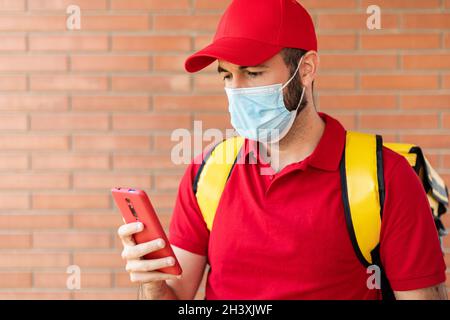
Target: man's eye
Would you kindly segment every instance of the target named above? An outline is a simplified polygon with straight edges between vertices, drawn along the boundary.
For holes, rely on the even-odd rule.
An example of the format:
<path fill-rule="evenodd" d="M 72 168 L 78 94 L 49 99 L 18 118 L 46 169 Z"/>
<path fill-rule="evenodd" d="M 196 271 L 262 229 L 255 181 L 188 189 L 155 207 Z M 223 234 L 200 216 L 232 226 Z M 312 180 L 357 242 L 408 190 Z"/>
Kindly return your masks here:
<path fill-rule="evenodd" d="M 223 79 L 224 81 L 231 78 L 231 75 L 227 75 L 226 76 L 225 75 Z"/>
<path fill-rule="evenodd" d="M 262 72 L 247 72 L 247 75 L 252 78 L 256 77 L 262 74 Z"/>

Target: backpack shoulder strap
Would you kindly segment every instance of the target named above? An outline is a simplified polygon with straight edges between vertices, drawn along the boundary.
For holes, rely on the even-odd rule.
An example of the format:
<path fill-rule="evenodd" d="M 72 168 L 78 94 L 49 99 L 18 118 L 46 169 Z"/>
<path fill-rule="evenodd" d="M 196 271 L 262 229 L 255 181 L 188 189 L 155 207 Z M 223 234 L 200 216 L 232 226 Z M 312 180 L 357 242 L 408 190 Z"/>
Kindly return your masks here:
<path fill-rule="evenodd" d="M 343 202 L 347 227 L 355 252 L 362 264 L 367 267 L 373 263 L 372 251 L 378 247 L 380 237 L 382 210 L 384 202 L 384 186 L 382 156 L 382 140 L 381 136 L 356 132 L 347 132 L 345 148 L 340 165 L 340 170 Z"/>
<path fill-rule="evenodd" d="M 233 137 L 223 141 L 214 147 L 208 155 L 204 159 L 200 167 L 194 180 L 193 190 L 196 196 L 197 202 L 205 222 L 209 231 L 211 231 L 214 219 L 219 202 L 227 181 L 238 157 L 240 151 L 245 139 L 241 137 Z"/>

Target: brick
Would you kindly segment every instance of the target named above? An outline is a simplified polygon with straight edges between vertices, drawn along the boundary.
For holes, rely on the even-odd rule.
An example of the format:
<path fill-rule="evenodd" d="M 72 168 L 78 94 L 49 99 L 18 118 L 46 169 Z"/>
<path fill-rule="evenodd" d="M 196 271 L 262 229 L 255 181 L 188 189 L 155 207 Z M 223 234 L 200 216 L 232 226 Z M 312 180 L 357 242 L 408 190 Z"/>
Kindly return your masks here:
<path fill-rule="evenodd" d="M 0 158 L 0 170 L 4 170 L 23 169 L 27 169 L 28 167 L 28 159 L 27 155 L 21 154 L 3 154 Z"/>
<path fill-rule="evenodd" d="M 361 49 L 372 49 L 376 50 L 387 49 L 433 49 L 441 47 L 440 39 L 440 35 L 433 33 L 423 33 L 419 34 L 409 33 L 403 33 L 401 34 L 367 34 L 361 35 Z"/>
<path fill-rule="evenodd" d="M 29 48 L 33 51 L 54 51 L 58 52 L 63 51 L 67 51 L 71 52 L 78 51 L 104 51 L 108 50 L 108 37 L 104 35 L 44 35 L 46 36 L 39 35 L 29 35 Z"/>
<path fill-rule="evenodd" d="M 122 218 L 119 212 L 108 213 L 104 213 L 100 214 L 96 211 L 82 211 L 80 212 L 76 212 L 73 217 L 73 222 L 74 228 L 85 229 L 113 229 L 115 232 L 123 223 Z"/>
<path fill-rule="evenodd" d="M 448 138 L 448 134 L 437 134 L 427 133 L 425 134 L 401 134 L 400 137 L 402 142 L 409 143 L 413 143 L 418 145 L 424 148 L 432 148 L 441 149 L 450 148 L 450 141 Z"/>
<path fill-rule="evenodd" d="M 153 98 L 154 110 L 159 111 L 221 111 L 226 112 L 228 109 L 228 98 L 224 95 L 196 95 L 192 96 L 154 96 Z"/>
<path fill-rule="evenodd" d="M 218 74 L 211 75 L 201 74 L 197 75 L 194 79 L 194 90 L 196 95 L 200 93 L 218 93 L 225 94 L 224 85 L 224 83 Z"/>
<path fill-rule="evenodd" d="M 10 214 L 0 215 L 0 228 L 8 230 L 17 229 L 30 229 L 34 230 L 45 229 L 64 229 L 70 227 L 70 216 L 66 214 L 42 214 L 29 213 L 25 214 Z"/>
<path fill-rule="evenodd" d="M 450 113 L 445 113 L 447 114 L 443 114 L 443 128 L 450 129 Z"/>
<path fill-rule="evenodd" d="M 30 288 L 32 285 L 32 276 L 31 272 L 0 272 L 0 288 Z"/>
<path fill-rule="evenodd" d="M 336 54 L 330 55 L 324 54 L 326 55 L 321 55 L 320 62 L 322 68 L 327 70 L 340 69 L 348 70 L 351 69 L 361 70 L 368 69 L 395 69 L 397 66 L 397 56 L 393 55 L 370 55 L 366 54 L 362 55 L 338 55 Z"/>
<path fill-rule="evenodd" d="M 106 150 L 146 150 L 150 148 L 150 141 L 149 137 L 145 136 L 102 136 L 98 135 L 94 136 L 90 135 L 74 135 L 73 140 L 73 145 L 75 150 L 90 150 L 94 151 L 101 150 L 105 151 Z"/>
<path fill-rule="evenodd" d="M 13 233 L 10 232 L 6 233 L 0 233 L 0 249 L 26 249 L 31 247 L 31 235 L 28 233 Z M 1 278 L 1 273 L 0 276 Z"/>
<path fill-rule="evenodd" d="M 85 194 L 75 194 L 67 193 L 63 194 L 59 193 L 55 194 L 45 193 L 47 194 L 40 193 L 36 193 L 32 195 L 32 205 L 34 209 L 82 209 L 91 208 L 104 209 L 109 208 L 110 203 L 108 194 L 97 194 L 93 193 Z"/>
<path fill-rule="evenodd" d="M 16 190 L 39 189 L 68 189 L 70 186 L 70 178 L 68 174 L 42 174 L 33 173 L 29 174 L 0 174 L 0 189 L 7 190 Z"/>
<path fill-rule="evenodd" d="M 28 209 L 29 207 L 29 199 L 28 195 L 24 194 L 11 194 L 3 193 L 1 194 L 0 195 L 0 208 L 1 210 L 5 209 Z"/>
<path fill-rule="evenodd" d="M 445 74 L 443 75 L 442 76 L 442 88 L 446 88 L 446 89 L 450 88 L 450 74 Z"/>
<path fill-rule="evenodd" d="M 431 95 L 405 95 L 401 96 L 401 108 L 404 109 L 441 109 L 446 110 L 450 109 L 450 95 L 440 94 L 435 94 Z"/>
<path fill-rule="evenodd" d="M 67 70 L 67 61 L 66 57 L 62 56 L 0 56 L 0 71 L 4 72 L 7 71 L 25 71 L 29 72 L 38 71 L 63 71 Z"/>
<path fill-rule="evenodd" d="M 26 49 L 26 41 L 25 36 L 2 35 L 1 37 L 0 35 L 0 43 L 3 43 L 0 47 L 0 51 L 25 51 Z"/>
<path fill-rule="evenodd" d="M 441 13 L 406 14 L 403 15 L 403 27 L 409 29 L 450 29 L 450 13 Z"/>
<path fill-rule="evenodd" d="M 4 0 L 0 1 L 0 11 L 23 11 L 25 8 L 25 0 Z"/>
<path fill-rule="evenodd" d="M 85 31 L 137 31 L 148 30 L 150 27 L 150 20 L 148 16 L 144 14 L 136 14 L 132 15 L 94 15 L 84 16 L 82 20 L 82 29 Z"/>
<path fill-rule="evenodd" d="M 47 271 L 34 272 L 34 288 L 58 288 L 62 289 L 67 287 L 67 280 L 70 275 L 64 270 L 59 272 L 45 272 Z M 112 276 L 110 272 L 85 272 L 84 273 L 82 269 L 80 280 L 80 289 L 82 290 L 86 288 L 107 288 L 112 286 Z"/>
<path fill-rule="evenodd" d="M 197 50 L 195 51 L 202 49 L 207 46 L 213 42 L 213 35 L 208 34 L 206 35 L 197 35 L 193 37 L 194 41 L 194 50 Z"/>
<path fill-rule="evenodd" d="M 169 55 L 166 55 L 162 56 L 153 56 L 153 71 L 160 71 L 181 72 L 185 72 L 184 66 L 186 57 L 182 56 Z"/>
<path fill-rule="evenodd" d="M 317 15 L 317 19 L 316 28 L 319 30 L 334 29 L 332 30 L 339 29 L 364 30 L 367 30 L 367 20 L 369 15 L 365 14 L 345 13 L 322 13 Z M 397 28 L 399 24 L 397 15 L 384 13 L 382 17 L 382 29 L 392 29 Z"/>
<path fill-rule="evenodd" d="M 0 150 L 37 150 L 41 151 L 48 150 L 68 150 L 68 136 L 48 135 L 7 135 L 9 136 L 4 135 L 0 137 Z"/>
<path fill-rule="evenodd" d="M 123 115 L 114 115 L 112 121 L 114 130 L 172 130 L 180 128 L 191 128 L 191 116 L 187 114 L 179 114 L 175 115 L 165 114 L 151 114 L 141 115 L 125 114 Z"/>
<path fill-rule="evenodd" d="M 76 111 L 141 111 L 145 111 L 149 109 L 149 98 L 146 96 L 102 96 L 100 95 L 88 96 L 72 96 L 72 109 Z"/>
<path fill-rule="evenodd" d="M 450 69 L 450 54 L 429 54 L 427 55 L 407 55 L 403 56 L 403 68 L 406 69 Z"/>
<path fill-rule="evenodd" d="M 158 217 L 161 213 L 160 210 L 169 209 L 171 210 L 173 206 L 175 203 L 176 198 L 176 194 L 177 193 L 174 192 L 170 193 L 160 194 L 155 193 L 151 193 L 149 194 L 149 198 L 150 198 L 154 207 L 158 214 Z"/>
<path fill-rule="evenodd" d="M 136 288 L 139 286 L 135 283 L 131 282 L 129 273 L 127 272 L 117 272 L 114 274 L 114 278 L 116 286 L 116 287 L 121 288 Z"/>
<path fill-rule="evenodd" d="M 61 291 L 49 292 L 48 290 L 36 291 L 37 290 L 31 291 L 20 291 L 4 292 L 0 292 L 0 299 L 5 300 L 67 300 L 71 298 L 71 293 L 65 289 L 65 291 Z"/>
<path fill-rule="evenodd" d="M 57 249 L 77 249 L 90 248 L 94 249 L 99 248 L 107 248 L 111 246 L 111 234 L 108 232 L 89 232 L 75 231 L 55 232 L 57 231 L 47 232 L 42 231 L 33 233 L 33 247 L 41 249 L 42 248 L 49 249 L 47 248 Z"/>
<path fill-rule="evenodd" d="M 162 155 L 113 155 L 113 167 L 116 169 L 166 169 L 175 168 L 176 165 L 171 161 L 170 154 L 166 154 Z"/>
<path fill-rule="evenodd" d="M 320 74 L 315 83 L 315 89 L 321 90 L 338 89 L 344 90 L 347 89 L 356 89 L 356 80 L 354 75 L 350 74 Z"/>
<path fill-rule="evenodd" d="M 309 12 L 309 10 L 328 9 L 349 9 L 356 8 L 357 6 L 357 1 L 355 0 L 302 0 L 301 3 Z"/>
<path fill-rule="evenodd" d="M 112 291 L 110 289 L 102 292 L 96 291 L 74 291 L 74 299 L 77 300 L 137 300 L 137 294 L 136 290 L 126 291 L 120 291 L 116 290 Z"/>
<path fill-rule="evenodd" d="M 107 90 L 108 84 L 106 77 L 94 76 L 68 75 L 53 75 L 49 76 L 30 76 L 30 84 L 31 90 L 40 91 L 103 91 Z"/>
<path fill-rule="evenodd" d="M 425 75 L 413 74 L 409 75 L 397 74 L 392 74 L 388 75 L 361 75 L 361 88 L 366 89 L 381 89 L 394 90 L 403 89 L 407 90 L 430 89 L 437 89 L 438 85 L 438 80 L 437 76 L 433 75 Z"/>
<path fill-rule="evenodd" d="M 373 95 L 355 94 L 353 95 L 321 95 L 319 98 L 320 108 L 325 110 L 332 109 L 354 109 L 358 110 L 371 109 L 395 109 L 397 105 L 397 100 L 396 96 L 392 95 Z"/>
<path fill-rule="evenodd" d="M 189 77 L 185 75 L 161 76 L 154 75 L 150 76 L 112 76 L 112 88 L 114 91 L 141 92 L 141 91 L 148 92 L 148 91 L 155 92 L 188 92 L 190 85 Z"/>
<path fill-rule="evenodd" d="M 62 130 L 66 131 L 71 130 L 107 130 L 109 127 L 109 118 L 107 114 L 97 115 L 71 114 L 57 115 L 46 115 L 43 114 L 39 115 L 31 115 L 31 129 L 37 131 L 49 131 Z"/>
<path fill-rule="evenodd" d="M 17 130 L 22 131 L 27 129 L 27 117 L 24 115 L 0 115 L 0 130 Z"/>
<path fill-rule="evenodd" d="M 28 10 L 50 10 L 61 11 L 62 9 L 64 12 L 69 5 L 78 5 L 82 11 L 87 10 L 107 10 L 107 0 L 33 0 L 28 2 Z"/>
<path fill-rule="evenodd" d="M 431 9 L 435 9 L 440 8 L 440 0 L 378 0 L 377 5 L 384 9 L 427 9 L 427 8 Z M 370 0 L 362 0 L 361 7 L 365 8 L 370 5 L 375 4 Z"/>
<path fill-rule="evenodd" d="M 32 155 L 31 165 L 33 169 L 37 169 L 39 170 L 43 169 L 60 170 L 74 170 L 78 169 L 83 170 L 104 170 L 109 169 L 109 155 L 85 154 L 47 154 L 43 155 L 39 154 L 34 154 L 36 155 Z"/>
<path fill-rule="evenodd" d="M 68 101 L 67 97 L 60 95 L 61 96 L 41 95 L 2 95 L 0 98 L 0 110 L 5 111 L 18 111 L 22 112 L 31 111 L 66 111 L 68 108 Z"/>
<path fill-rule="evenodd" d="M 122 250 L 118 249 L 114 252 L 108 251 L 109 252 L 101 251 L 96 251 L 94 254 L 92 251 L 84 252 L 76 251 L 73 255 L 73 264 L 80 266 L 82 268 L 120 268 L 124 270 L 126 263 L 121 257 L 121 251 Z"/>
<path fill-rule="evenodd" d="M 355 50 L 356 48 L 357 39 L 356 35 L 352 34 L 330 35 L 325 34 L 317 35 L 318 41 L 319 50 Z"/>
<path fill-rule="evenodd" d="M 171 136 L 169 135 L 159 135 L 155 134 L 153 137 L 153 149 L 159 151 L 164 151 L 166 152 L 171 150 L 175 145 L 179 143 L 179 141 L 171 141 Z"/>
<path fill-rule="evenodd" d="M 75 189 L 105 189 L 110 190 L 114 186 L 131 186 L 139 189 L 150 188 L 151 186 L 151 180 L 149 175 L 141 174 L 137 175 L 121 174 L 95 174 L 75 173 L 73 179 L 73 184 Z"/>
<path fill-rule="evenodd" d="M 27 81 L 25 76 L 17 75 L 10 75 L 6 76 L 0 76 L 0 91 L 25 91 L 27 87 Z"/>
<path fill-rule="evenodd" d="M 385 114 L 381 115 L 371 114 L 364 114 L 360 116 L 360 125 L 362 128 L 373 129 L 433 129 L 438 127 L 439 120 L 437 114 L 403 114 L 393 115 Z"/>
<path fill-rule="evenodd" d="M 72 55 L 71 60 L 71 70 L 78 71 L 148 71 L 150 67 L 150 61 L 149 57 L 145 56 L 132 56 L 116 55 L 112 56 L 102 55 L 95 56 L 91 55 L 77 56 Z"/>
<path fill-rule="evenodd" d="M 190 37 L 186 36 L 175 36 L 169 35 L 165 36 L 151 35 L 113 35 L 112 40 L 112 49 L 115 51 L 155 51 L 159 52 L 166 51 L 189 51 L 191 48 L 191 42 Z"/>
<path fill-rule="evenodd" d="M 154 177 L 155 185 L 156 190 L 174 190 L 178 189 L 181 180 L 181 176 L 179 175 L 167 175 L 161 174 L 163 175 L 157 175 Z"/>
<path fill-rule="evenodd" d="M 345 114 L 338 112 L 330 112 L 329 114 L 335 118 L 340 122 L 341 122 L 345 129 L 348 130 L 356 130 L 356 115 L 352 114 Z"/>
<path fill-rule="evenodd" d="M 111 9 L 116 10 L 149 10 L 153 11 L 158 10 L 165 10 L 163 11 L 172 10 L 189 9 L 190 5 L 189 0 L 173 0 L 169 1 L 165 0 L 111 0 Z"/>
<path fill-rule="evenodd" d="M 217 0 L 213 1 L 205 0 L 198 0 L 196 1 L 195 2 L 195 9 L 204 10 L 225 10 L 227 7 L 231 2 L 230 0 Z"/>
<path fill-rule="evenodd" d="M 445 48 L 450 48 L 450 33 L 446 33 L 444 39 L 444 44 Z"/>
<path fill-rule="evenodd" d="M 200 31 L 215 31 L 219 22 L 221 15 L 206 15 L 200 14 L 195 16 L 191 15 L 162 15 L 154 17 L 153 25 L 154 29 L 158 31 L 163 30 L 167 30 Z"/>
<path fill-rule="evenodd" d="M 201 121 L 203 129 L 213 128 L 216 129 L 216 128 L 221 130 L 226 129 L 231 129 L 232 127 L 229 113 L 218 114 L 204 113 L 197 113 L 195 116 L 194 121 Z"/>
<path fill-rule="evenodd" d="M 70 263 L 70 254 L 65 252 L 38 252 L 27 250 L 19 252 L 3 252 L 0 256 L 0 267 L 5 268 L 44 268 L 67 267 Z"/>
<path fill-rule="evenodd" d="M 66 26 L 65 22 L 66 16 L 61 14 L 59 15 L 10 15 L 8 16 L 4 15 L 0 21 L 0 31 L 25 31 L 23 32 L 42 31 L 46 32 L 53 31 L 66 31 Z M 85 20 L 83 18 L 83 23 Z"/>

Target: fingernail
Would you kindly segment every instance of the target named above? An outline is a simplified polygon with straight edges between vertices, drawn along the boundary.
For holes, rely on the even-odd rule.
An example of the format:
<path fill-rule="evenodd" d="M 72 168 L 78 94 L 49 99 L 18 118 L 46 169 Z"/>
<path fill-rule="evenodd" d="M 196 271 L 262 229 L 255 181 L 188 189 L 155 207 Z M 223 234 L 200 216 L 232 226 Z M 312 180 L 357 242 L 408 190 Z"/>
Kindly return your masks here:
<path fill-rule="evenodd" d="M 175 261 L 172 257 L 168 257 L 170 258 L 167 258 L 166 262 L 168 265 L 172 265 L 176 262 Z"/>
<path fill-rule="evenodd" d="M 158 247 L 163 248 L 165 245 L 165 241 L 162 239 L 161 238 L 158 242 Z"/>
<path fill-rule="evenodd" d="M 141 231 L 142 227 L 143 227 L 142 222 L 141 224 L 140 222 L 136 224 L 136 231 Z"/>

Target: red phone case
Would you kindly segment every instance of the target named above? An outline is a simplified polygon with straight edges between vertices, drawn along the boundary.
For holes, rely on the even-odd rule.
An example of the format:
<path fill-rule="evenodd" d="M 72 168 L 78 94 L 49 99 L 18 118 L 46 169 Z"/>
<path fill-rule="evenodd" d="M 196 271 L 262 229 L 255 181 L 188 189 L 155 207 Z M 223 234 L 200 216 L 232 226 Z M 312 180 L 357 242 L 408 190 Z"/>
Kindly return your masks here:
<path fill-rule="evenodd" d="M 170 256 L 174 257 L 176 262 L 174 266 L 158 269 L 158 271 L 176 275 L 180 275 L 182 271 L 181 267 L 171 247 L 167 237 L 153 207 L 146 193 L 142 190 L 126 188 L 113 188 L 111 191 L 116 204 L 120 210 L 123 217 L 126 223 L 130 223 L 140 221 L 144 226 L 144 230 L 133 235 L 134 240 L 138 244 L 151 241 L 160 238 L 164 239 L 166 246 L 162 249 L 148 254 L 143 257 L 145 259 L 155 259 L 164 258 Z"/>

